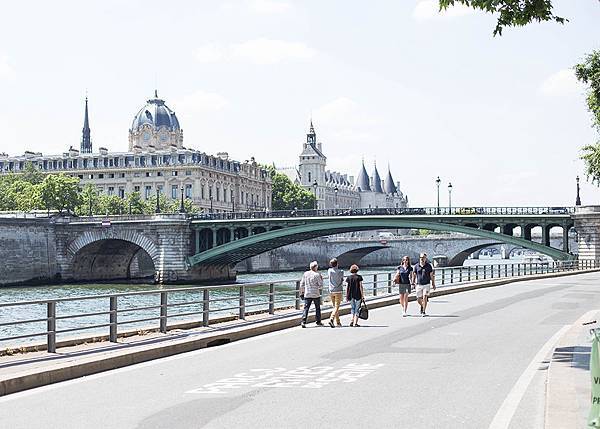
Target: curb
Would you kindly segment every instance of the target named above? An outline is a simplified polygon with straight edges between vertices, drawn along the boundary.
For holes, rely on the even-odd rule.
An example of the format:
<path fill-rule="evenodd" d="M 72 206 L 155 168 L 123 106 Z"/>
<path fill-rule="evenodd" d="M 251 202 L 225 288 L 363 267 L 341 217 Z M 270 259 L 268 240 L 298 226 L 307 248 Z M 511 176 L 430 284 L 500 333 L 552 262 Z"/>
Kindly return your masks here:
<path fill-rule="evenodd" d="M 60 362 L 51 367 L 47 367 L 38 372 L 34 369 L 12 374 L 8 378 L 0 380 L 0 397 L 10 394 L 34 388 L 128 366 L 199 349 L 216 346 L 280 330 L 297 327 L 301 319 L 301 313 L 297 312 L 290 315 L 281 316 L 276 320 L 269 319 L 231 328 L 218 333 L 209 334 L 201 338 L 174 340 L 168 344 L 148 346 L 143 350 L 134 351 L 122 350 L 113 352 L 111 356 L 106 356 L 83 358 L 75 362 Z M 454 287 L 450 286 L 431 292 L 430 297 L 441 296 L 518 282 L 598 272 L 600 269 L 590 269 L 590 270 L 572 271 L 525 276 L 517 278 L 504 278 L 477 282 Z M 398 303 L 398 295 L 375 298 L 367 300 L 369 310 L 393 305 Z M 348 304 L 344 304 L 340 309 L 340 315 L 346 315 L 350 313 L 350 308 Z M 322 312 L 323 320 L 331 314 L 331 310 L 327 309 Z M 309 315 L 309 322 L 315 321 L 315 315 Z M 410 296 L 408 301 L 416 301 L 416 296 Z"/>

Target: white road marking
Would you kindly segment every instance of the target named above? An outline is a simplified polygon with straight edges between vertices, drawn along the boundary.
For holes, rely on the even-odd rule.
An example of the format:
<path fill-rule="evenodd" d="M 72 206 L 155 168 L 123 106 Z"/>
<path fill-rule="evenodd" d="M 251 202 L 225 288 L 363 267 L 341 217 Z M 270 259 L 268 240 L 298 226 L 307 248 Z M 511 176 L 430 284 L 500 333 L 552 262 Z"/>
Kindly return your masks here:
<path fill-rule="evenodd" d="M 498 410 L 491 423 L 488 429 L 507 429 L 531 381 L 539 369 L 541 363 L 553 348 L 559 339 L 572 325 L 565 325 L 546 342 L 534 357 L 528 366 L 521 375 L 507 396 Z"/>

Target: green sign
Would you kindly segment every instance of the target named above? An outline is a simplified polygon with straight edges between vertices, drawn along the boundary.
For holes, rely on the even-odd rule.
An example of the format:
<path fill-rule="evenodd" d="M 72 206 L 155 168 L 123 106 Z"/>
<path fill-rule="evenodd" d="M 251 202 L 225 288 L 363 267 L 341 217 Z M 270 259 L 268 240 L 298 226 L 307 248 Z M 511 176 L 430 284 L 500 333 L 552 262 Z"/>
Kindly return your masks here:
<path fill-rule="evenodd" d="M 592 385 L 591 392 L 591 407 L 588 419 L 588 427 L 600 428 L 600 367 L 599 344 L 599 339 L 598 335 L 595 331 L 591 331 L 594 332 L 592 343 L 590 362 L 590 369 Z"/>

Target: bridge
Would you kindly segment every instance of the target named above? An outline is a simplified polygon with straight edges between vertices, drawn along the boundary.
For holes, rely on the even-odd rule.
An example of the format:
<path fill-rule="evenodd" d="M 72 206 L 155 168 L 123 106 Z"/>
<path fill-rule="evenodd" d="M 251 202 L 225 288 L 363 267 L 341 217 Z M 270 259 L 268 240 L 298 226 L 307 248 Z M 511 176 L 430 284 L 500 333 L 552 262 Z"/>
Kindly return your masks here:
<path fill-rule="evenodd" d="M 409 228 L 457 232 L 499 243 L 531 249 L 557 260 L 574 259 L 569 247 L 569 231 L 576 227 L 579 259 L 600 260 L 600 207 L 592 206 L 579 208 L 563 207 L 478 208 L 468 207 L 449 209 L 425 208 L 392 209 L 324 210 L 224 213 L 199 215 L 177 214 L 159 214 L 150 216 L 70 217 L 43 219 L 0 219 L 0 257 L 5 262 L 0 268 L 0 284 L 6 284 L 9 278 L 15 283 L 110 280 L 154 277 L 158 283 L 185 283 L 197 281 L 220 281 L 235 280 L 234 264 L 242 260 L 285 245 L 324 236 L 354 231 Z M 561 249 L 551 246 L 550 230 L 560 228 L 563 237 Z M 469 245 L 455 261 L 458 265 L 474 248 Z M 541 229 L 541 241 L 532 240 L 533 228 Z M 487 246 L 483 241 L 479 247 Z"/>
<path fill-rule="evenodd" d="M 383 229 L 423 229 L 462 233 L 530 249 L 560 260 L 572 259 L 573 255 L 569 253 L 568 234 L 574 223 L 572 216 L 574 207 L 500 207 L 484 208 L 460 207 L 454 208 L 343 209 L 209 214 L 192 218 L 190 226 L 194 231 L 195 241 L 195 254 L 186 259 L 191 267 L 198 264 L 219 265 L 235 264 L 245 259 L 282 246 L 322 236 L 357 231 Z M 562 228 L 563 244 L 562 250 L 550 246 L 550 230 L 556 227 Z M 542 229 L 541 243 L 533 241 L 531 231 L 537 227 Z M 520 236 L 515 235 L 516 229 L 520 230 Z"/>

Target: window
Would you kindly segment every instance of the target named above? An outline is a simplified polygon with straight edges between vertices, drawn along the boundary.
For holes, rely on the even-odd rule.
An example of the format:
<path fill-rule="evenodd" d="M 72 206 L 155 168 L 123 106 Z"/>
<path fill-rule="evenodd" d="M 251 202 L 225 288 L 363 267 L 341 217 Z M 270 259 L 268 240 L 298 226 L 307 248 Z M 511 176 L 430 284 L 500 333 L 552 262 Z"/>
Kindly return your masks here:
<path fill-rule="evenodd" d="M 161 171 L 159 171 L 155 174 L 160 177 L 164 175 L 163 174 Z"/>
<path fill-rule="evenodd" d="M 114 178 L 115 177 L 114 173 L 110 173 L 109 176 L 109 178 Z"/>
<path fill-rule="evenodd" d="M 311 182 L 311 172 L 308 172 L 308 182 Z"/>
<path fill-rule="evenodd" d="M 177 199 L 177 185 L 172 185 L 171 188 L 171 198 L 173 199 Z"/>
<path fill-rule="evenodd" d="M 220 189 L 218 186 L 216 189 L 216 201 L 220 201 Z"/>
<path fill-rule="evenodd" d="M 145 199 L 149 199 L 151 195 L 152 191 L 152 186 L 150 185 L 146 185 L 145 188 Z"/>
<path fill-rule="evenodd" d="M 140 173 L 139 172 L 135 172 L 134 175 L 134 177 L 140 177 Z"/>
<path fill-rule="evenodd" d="M 145 173 L 146 177 L 151 177 L 152 175 L 152 173 L 151 172 L 147 172 Z"/>
<path fill-rule="evenodd" d="M 100 173 L 99 175 L 98 173 L 98 178 L 101 179 L 105 178 L 104 177 L 104 174 Z"/>
<path fill-rule="evenodd" d="M 125 189 L 123 187 L 119 187 L 118 194 L 119 197 L 123 199 L 125 198 Z"/>
<path fill-rule="evenodd" d="M 125 173 L 119 173 L 119 177 L 121 178 L 125 178 Z"/>
<path fill-rule="evenodd" d="M 192 173 L 191 170 L 186 170 L 185 173 L 186 176 L 191 176 Z"/>
<path fill-rule="evenodd" d="M 176 171 L 172 171 L 172 176 L 177 176 L 178 174 L 178 172 Z"/>
<path fill-rule="evenodd" d="M 192 197 L 192 185 L 190 184 L 186 184 L 185 187 L 185 197 L 191 199 Z"/>
<path fill-rule="evenodd" d="M 84 176 L 82 175 L 78 175 L 79 180 L 80 179 L 83 179 Z"/>
<path fill-rule="evenodd" d="M 205 188 L 204 184 L 202 184 L 200 190 L 201 188 L 201 199 L 204 200 L 205 198 Z"/>
<path fill-rule="evenodd" d="M 135 192 L 139 193 L 140 191 L 140 186 L 134 186 L 134 192 Z"/>
<path fill-rule="evenodd" d="M 159 194 L 162 194 L 163 192 L 163 185 L 157 185 L 157 190 Z"/>
<path fill-rule="evenodd" d="M 110 197 L 111 196 L 114 194 L 114 187 L 110 186 L 109 185 L 107 193 Z"/>

